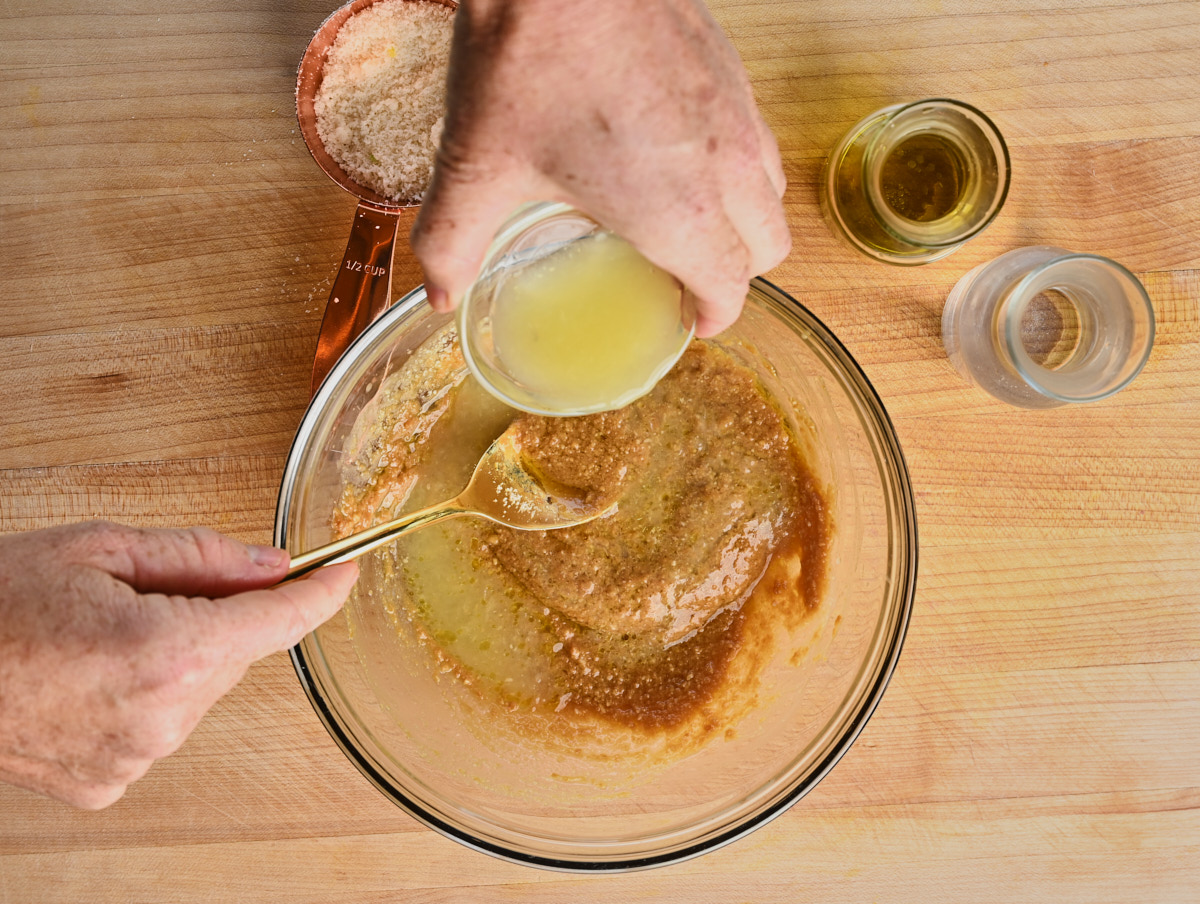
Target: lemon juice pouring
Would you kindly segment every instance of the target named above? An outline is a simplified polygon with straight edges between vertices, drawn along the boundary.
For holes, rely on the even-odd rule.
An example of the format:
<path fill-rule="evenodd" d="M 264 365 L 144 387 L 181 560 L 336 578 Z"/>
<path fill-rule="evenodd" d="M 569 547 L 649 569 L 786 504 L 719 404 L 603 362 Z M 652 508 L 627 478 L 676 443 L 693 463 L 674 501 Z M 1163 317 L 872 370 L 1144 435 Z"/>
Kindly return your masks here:
<path fill-rule="evenodd" d="M 521 209 L 501 230 L 485 258 L 481 274 L 466 295 L 458 317 L 464 355 L 477 380 L 504 402 L 527 411 L 552 415 L 578 415 L 622 407 L 649 391 L 678 359 L 692 337 L 691 317 L 685 309 L 683 288 L 673 276 L 648 261 L 632 245 L 565 204 L 540 204 Z"/>

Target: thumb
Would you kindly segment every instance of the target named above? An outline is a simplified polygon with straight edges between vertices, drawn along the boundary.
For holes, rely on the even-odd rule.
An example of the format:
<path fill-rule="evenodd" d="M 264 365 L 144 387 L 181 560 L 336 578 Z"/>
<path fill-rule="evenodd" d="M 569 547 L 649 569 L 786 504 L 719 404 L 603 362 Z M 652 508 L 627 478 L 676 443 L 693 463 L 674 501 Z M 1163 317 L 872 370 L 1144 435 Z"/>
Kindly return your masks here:
<path fill-rule="evenodd" d="M 449 311 L 455 307 L 478 274 L 483 257 L 498 228 L 526 197 L 527 180 L 511 172 L 482 170 L 478 167 L 452 164 L 453 157 L 441 156 L 413 227 L 410 239 L 413 251 L 424 271 L 429 302 L 438 311 Z"/>
<path fill-rule="evenodd" d="M 275 652 L 288 649 L 335 614 L 345 602 L 358 576 L 358 564 L 350 562 L 318 569 L 305 578 L 268 589 L 248 591 L 225 599 L 212 601 L 222 626 L 211 633 L 226 645 L 233 661 L 255 661 Z"/>

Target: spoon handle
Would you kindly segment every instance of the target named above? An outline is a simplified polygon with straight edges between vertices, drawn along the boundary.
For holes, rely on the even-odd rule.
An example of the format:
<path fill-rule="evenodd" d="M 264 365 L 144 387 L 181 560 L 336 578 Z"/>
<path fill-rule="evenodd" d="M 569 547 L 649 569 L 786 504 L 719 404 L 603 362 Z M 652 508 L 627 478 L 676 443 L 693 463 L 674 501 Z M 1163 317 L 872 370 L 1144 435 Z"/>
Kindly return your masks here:
<path fill-rule="evenodd" d="M 307 574 L 320 567 L 348 561 L 387 543 L 408 532 L 469 511 L 461 506 L 456 499 L 408 514 L 394 520 L 361 531 L 292 558 L 285 580 L 290 580 Z"/>

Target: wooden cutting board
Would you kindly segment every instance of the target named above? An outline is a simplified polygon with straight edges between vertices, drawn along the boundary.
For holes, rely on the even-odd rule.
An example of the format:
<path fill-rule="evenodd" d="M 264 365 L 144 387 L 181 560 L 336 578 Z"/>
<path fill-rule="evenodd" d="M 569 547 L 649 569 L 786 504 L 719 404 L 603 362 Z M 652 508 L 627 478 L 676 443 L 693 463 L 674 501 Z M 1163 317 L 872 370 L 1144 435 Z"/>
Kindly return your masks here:
<path fill-rule="evenodd" d="M 687 864 L 628 876 L 564 876 L 502 863 L 443 839 L 401 813 L 357 774 L 319 725 L 282 654 L 263 661 L 208 716 L 188 742 L 106 812 L 86 813 L 0 786 L 0 904 L 94 901 L 652 901 L 1193 902 L 1200 894 L 1200 3 L 1107 0 L 712 2 L 746 61 L 766 117 L 778 135 L 790 184 L 786 202 L 796 249 L 769 277 L 810 307 L 847 345 L 886 402 L 909 461 L 918 504 L 922 559 L 916 608 L 901 664 L 877 714 L 835 771 L 791 811 L 746 839 Z M 292 119 L 293 71 L 310 34 L 333 6 L 318 2 L 21 2 L 0 1 L 0 162 L 0 368 L 8 387 L 0 414 L 0 532 L 100 516 L 142 525 L 206 524 L 248 541 L 267 542 L 282 463 L 304 406 L 316 333 L 354 205 L 309 160 Z M 1016 411 L 963 384 L 947 362 L 938 337 L 941 304 L 959 274 L 1011 248 L 1043 242 L 1114 257 L 1143 278 L 1159 319 L 1156 349 L 1138 381 L 1112 400 L 1073 410 Z M 818 212 L 816 183 L 825 153 L 852 122 L 883 104 L 950 95 L 981 107 L 999 124 L 1013 154 L 1013 190 L 995 226 L 950 258 L 922 268 L 891 268 L 858 257 L 831 236 Z M 420 282 L 419 267 L 402 248 L 393 285 L 399 293 Z"/>

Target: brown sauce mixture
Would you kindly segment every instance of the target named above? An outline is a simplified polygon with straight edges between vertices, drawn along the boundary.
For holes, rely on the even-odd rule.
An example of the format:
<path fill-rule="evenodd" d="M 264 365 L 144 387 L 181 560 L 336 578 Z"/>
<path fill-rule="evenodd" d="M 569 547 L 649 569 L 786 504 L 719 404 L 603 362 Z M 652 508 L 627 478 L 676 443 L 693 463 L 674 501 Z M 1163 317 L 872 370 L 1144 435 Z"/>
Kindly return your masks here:
<path fill-rule="evenodd" d="M 686 724 L 719 695 L 736 657 L 757 662 L 764 652 L 756 649 L 771 624 L 796 625 L 821 602 L 831 525 L 825 497 L 780 413 L 753 372 L 715 345 L 696 341 L 677 365 L 647 396 L 619 411 L 570 419 L 508 414 L 523 449 L 548 478 L 617 505 L 612 513 L 577 527 L 551 531 L 516 531 L 476 519 L 456 519 L 444 545 L 454 547 L 468 577 L 446 581 L 487 581 L 501 593 L 525 640 L 508 646 L 533 662 L 536 677 L 522 687 L 498 678 L 488 682 L 471 660 L 491 647 L 491 636 L 465 643 L 456 631 L 431 624 L 426 634 L 440 665 L 511 708 L 599 717 L 644 730 Z M 463 378 L 456 344 L 434 337 L 435 350 L 411 361 L 430 379 L 397 388 L 375 416 L 379 429 L 358 443 L 361 479 L 349 481 L 334 525 L 339 535 L 394 515 L 436 460 L 440 432 L 451 434 L 456 407 L 468 405 L 472 381 Z M 418 618 L 437 607 L 428 590 L 412 591 Z M 399 553 L 400 572 L 430 556 Z M 456 374 L 449 393 L 430 390 L 449 372 Z"/>
<path fill-rule="evenodd" d="M 650 634 L 656 642 L 673 643 L 702 627 L 719 611 L 742 602 L 761 576 L 771 555 L 788 535 L 797 513 L 814 502 L 804 486 L 804 472 L 781 416 L 759 391 L 753 374 L 703 345 L 695 345 L 650 394 L 618 412 L 575 418 L 523 417 L 516 422 L 520 437 L 533 436 L 531 455 L 556 479 L 569 486 L 589 487 L 618 500 L 615 513 L 573 528 L 535 532 L 497 528 L 486 536 L 495 562 L 552 609 L 596 631 L 635 635 Z"/>

